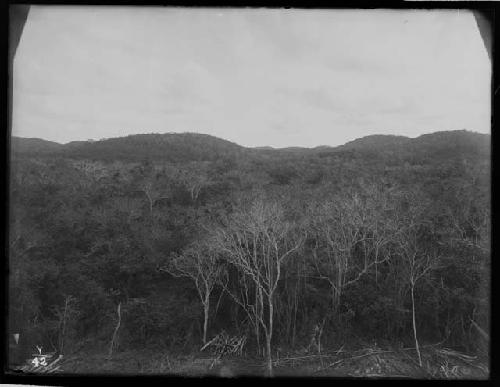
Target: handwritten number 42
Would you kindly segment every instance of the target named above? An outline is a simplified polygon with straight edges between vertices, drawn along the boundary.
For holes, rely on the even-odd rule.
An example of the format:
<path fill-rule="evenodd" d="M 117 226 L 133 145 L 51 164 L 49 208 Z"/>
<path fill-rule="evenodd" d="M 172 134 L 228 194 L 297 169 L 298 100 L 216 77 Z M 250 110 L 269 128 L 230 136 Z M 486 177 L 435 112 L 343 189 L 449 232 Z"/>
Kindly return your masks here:
<path fill-rule="evenodd" d="M 40 359 L 37 357 L 35 357 L 32 361 L 35 367 L 42 366 L 47 366 L 46 359 L 45 357 L 41 357 Z"/>

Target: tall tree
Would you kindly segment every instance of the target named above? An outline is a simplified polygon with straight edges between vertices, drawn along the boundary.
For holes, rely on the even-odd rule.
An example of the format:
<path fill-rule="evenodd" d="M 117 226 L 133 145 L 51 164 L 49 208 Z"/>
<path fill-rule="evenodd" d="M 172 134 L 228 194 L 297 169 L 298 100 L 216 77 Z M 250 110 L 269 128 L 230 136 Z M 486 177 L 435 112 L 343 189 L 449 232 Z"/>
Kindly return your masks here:
<path fill-rule="evenodd" d="M 346 287 L 359 281 L 361 277 L 390 258 L 390 254 L 383 254 L 385 248 L 389 243 L 395 230 L 389 223 L 386 225 L 382 224 L 387 206 L 382 204 L 382 208 L 376 209 L 375 204 L 364 200 L 358 193 L 354 192 L 346 195 L 336 195 L 333 199 L 321 200 L 312 203 L 309 210 L 310 226 L 313 234 L 312 247 L 312 263 L 318 278 L 327 281 L 330 286 L 332 310 L 336 312 L 340 304 L 341 296 Z"/>
<path fill-rule="evenodd" d="M 203 239 L 192 243 L 179 254 L 172 254 L 169 259 L 166 265 L 160 267 L 160 270 L 165 271 L 174 276 L 188 278 L 194 283 L 204 310 L 203 337 L 203 344 L 205 344 L 207 339 L 208 324 L 210 309 L 210 297 L 217 283 L 219 283 L 224 269 L 219 258 L 219 253 L 213 242 L 208 239 Z"/>
<path fill-rule="evenodd" d="M 259 197 L 251 202 L 246 208 L 239 209 L 233 214 L 227 227 L 219 229 L 216 235 L 219 247 L 228 261 L 232 265 L 254 284 L 257 302 L 263 313 L 258 315 L 266 340 L 266 349 L 269 375 L 273 374 L 271 342 L 273 335 L 275 307 L 275 297 L 285 260 L 300 249 L 304 240 L 304 236 L 295 224 L 287 220 L 283 206 L 278 200 Z"/>
<path fill-rule="evenodd" d="M 415 295 L 416 285 L 433 271 L 438 268 L 439 260 L 438 252 L 432 242 L 432 225 L 429 221 L 425 219 L 426 207 L 424 198 L 417 195 L 409 195 L 409 201 L 407 209 L 402 211 L 401 221 L 396 240 L 399 254 L 404 262 L 403 269 L 403 274 L 410 289 L 412 312 L 412 321 L 413 333 L 416 350 L 419 360 L 421 366 L 422 362 L 417 332 Z"/>

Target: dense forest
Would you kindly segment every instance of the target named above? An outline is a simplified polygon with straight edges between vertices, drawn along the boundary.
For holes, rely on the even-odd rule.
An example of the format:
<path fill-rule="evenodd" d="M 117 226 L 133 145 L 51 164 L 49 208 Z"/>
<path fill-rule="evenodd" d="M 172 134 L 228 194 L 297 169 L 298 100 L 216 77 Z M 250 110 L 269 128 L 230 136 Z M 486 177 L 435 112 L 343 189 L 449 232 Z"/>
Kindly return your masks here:
<path fill-rule="evenodd" d="M 270 374 L 280 353 L 329 351 L 350 343 L 371 342 L 414 349 L 408 352 L 421 367 L 425 363 L 421 349 L 436 342 L 473 355 L 488 354 L 489 338 L 490 216 L 490 136 L 462 130 L 427 134 L 413 139 L 399 136 L 369 136 L 338 147 L 296 148 L 247 148 L 212 136 L 197 134 L 143 134 L 119 138 L 62 144 L 36 139 L 11 138 L 9 249 L 9 332 L 21 332 L 29 354 L 35 344 L 64 355 L 94 349 L 111 357 L 123 351 L 197 351 L 221 332 L 246 339 L 245 354 L 261 360 Z"/>

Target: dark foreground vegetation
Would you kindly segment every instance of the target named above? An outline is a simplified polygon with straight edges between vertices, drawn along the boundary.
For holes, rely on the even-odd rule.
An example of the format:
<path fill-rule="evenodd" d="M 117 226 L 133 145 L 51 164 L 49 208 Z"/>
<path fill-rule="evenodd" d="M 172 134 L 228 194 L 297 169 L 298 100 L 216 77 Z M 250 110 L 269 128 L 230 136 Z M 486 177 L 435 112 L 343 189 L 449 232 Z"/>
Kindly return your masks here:
<path fill-rule="evenodd" d="M 13 139 L 11 153 L 9 253 L 9 334 L 20 333 L 19 345 L 12 345 L 10 364 L 26 362 L 37 346 L 64 357 L 60 371 L 70 373 L 147 373 L 285 375 L 381 376 L 451 378 L 481 378 L 488 377 L 490 245 L 490 136 L 463 131 L 440 132 L 413 139 L 391 136 L 370 136 L 336 148 L 249 149 L 210 136 L 190 134 L 143 135 L 63 145 L 31 139 Z M 245 339 L 240 353 L 214 353 L 213 339 L 224 332 L 229 337 Z"/>

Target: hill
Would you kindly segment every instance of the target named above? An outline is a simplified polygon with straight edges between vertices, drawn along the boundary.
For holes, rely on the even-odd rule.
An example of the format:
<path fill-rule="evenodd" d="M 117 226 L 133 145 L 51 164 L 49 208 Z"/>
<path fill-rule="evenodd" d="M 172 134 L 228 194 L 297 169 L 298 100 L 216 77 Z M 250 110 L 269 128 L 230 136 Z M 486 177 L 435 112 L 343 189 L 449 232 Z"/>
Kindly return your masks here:
<path fill-rule="evenodd" d="M 458 130 L 454 131 L 443 131 L 426 134 L 413 138 L 403 136 L 383 135 L 372 135 L 357 139 L 340 146 L 328 149 L 322 148 L 318 149 L 318 154 L 324 157 L 331 156 L 335 154 L 368 159 L 395 164 L 406 162 L 419 164 L 436 163 L 446 159 L 465 158 L 489 157 L 491 145 L 491 135 L 472 132 L 465 130 Z"/>
<path fill-rule="evenodd" d="M 247 149 L 236 144 L 210 135 L 193 133 L 176 133 L 156 134 L 140 134 L 102 140 L 93 142 L 87 141 L 76 141 L 65 144 L 47 142 L 55 145 L 51 147 L 45 144 L 45 148 L 41 151 L 41 145 L 37 148 L 33 145 L 31 139 L 18 138 L 14 137 L 12 148 L 14 152 L 45 154 L 52 154 L 69 158 L 108 161 L 120 160 L 126 162 L 134 162 L 149 159 L 157 161 L 179 162 L 196 161 L 212 161 L 224 157 L 233 158 Z"/>
<path fill-rule="evenodd" d="M 469 154 L 473 153 L 482 154 L 489 154 L 491 146 L 491 135 L 472 132 L 465 130 L 458 130 L 454 131 L 441 131 L 422 135 L 414 139 L 409 143 L 415 152 L 420 152 L 424 151 L 429 155 L 434 155 L 455 154 L 460 153 Z"/>
<path fill-rule="evenodd" d="M 83 159 L 107 161 L 119 160 L 125 162 L 135 162 L 147 159 L 166 162 L 181 163 L 191 161 L 214 161 L 222 158 L 231 159 L 242 157 L 271 159 L 282 158 L 292 159 L 303 156 L 314 157 L 327 157 L 335 154 L 339 156 L 344 155 L 386 160 L 390 158 L 392 163 L 420 159 L 452 158 L 456 156 L 472 157 L 489 154 L 491 136 L 464 130 L 455 131 L 444 131 L 421 135 L 417 138 L 389 135 L 374 135 L 366 136 L 336 147 L 320 146 L 313 148 L 294 147 L 282 148 L 263 147 L 247 148 L 232 142 L 206 134 L 188 133 L 140 134 L 91 142 L 83 141 L 76 141 L 64 144 L 38 139 L 13 137 L 11 147 L 14 154 L 21 154 L 41 156 L 61 156 L 74 159 Z"/>
<path fill-rule="evenodd" d="M 356 139 L 336 148 L 338 150 L 376 150 L 394 148 L 400 147 L 409 143 L 412 140 L 409 138 L 404 136 L 386 135 L 371 135 Z"/>
<path fill-rule="evenodd" d="M 49 141 L 38 138 L 22 138 L 13 136 L 11 139 L 11 150 L 16 153 L 41 154 L 50 154 L 58 151 L 62 149 L 63 145 L 56 142 Z"/>
<path fill-rule="evenodd" d="M 490 321 L 487 298 L 490 261 L 490 136 L 464 131 L 434 133 L 414 138 L 391 136 L 369 136 L 338 147 L 259 149 L 246 148 L 212 136 L 197 134 L 145 134 L 91 142 L 74 142 L 64 145 L 30 139 L 13 139 L 15 159 L 10 169 L 9 216 L 9 271 L 19 274 L 9 289 L 9 305 L 23 305 L 9 310 L 9 325 L 38 345 L 77 351 L 85 343 L 83 355 L 95 353 L 98 359 L 109 358 L 108 344 L 113 332 L 120 338 L 115 358 L 136 359 L 136 350 L 156 359 L 163 353 L 182 353 L 183 358 L 195 359 L 202 344 L 219 332 L 242 332 L 257 304 L 261 313 L 276 305 L 272 348 L 286 348 L 289 356 L 303 356 L 303 349 L 311 346 L 310 332 L 323 324 L 324 349 L 333 351 L 344 345 L 359 355 L 357 348 L 371 342 L 384 343 L 392 354 L 395 348 L 415 348 L 420 339 L 422 351 L 438 342 L 457 351 L 466 344 L 474 354 L 487 353 L 488 344 L 475 326 L 460 324 L 469 320 L 488 333 Z M 262 343 L 262 328 L 257 332 L 248 331 L 247 361 L 258 361 L 253 353 Z M 275 287 L 274 297 L 265 297 L 264 282 Z M 415 273 L 423 276 L 415 287 Z M 32 355 L 30 344 L 23 359 Z"/>
<path fill-rule="evenodd" d="M 476 151 L 483 152 L 488 150 L 491 140 L 491 136 L 487 134 L 477 133 L 465 130 L 456 130 L 454 131 L 441 131 L 422 135 L 415 138 L 411 138 L 403 136 L 387 135 L 372 135 L 363 137 L 349 142 L 334 149 L 337 150 L 377 151 L 399 150 L 414 151 L 442 151 L 446 149 L 452 149 L 455 151 Z"/>

